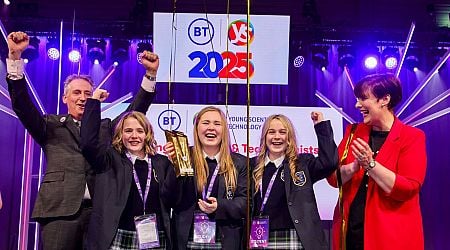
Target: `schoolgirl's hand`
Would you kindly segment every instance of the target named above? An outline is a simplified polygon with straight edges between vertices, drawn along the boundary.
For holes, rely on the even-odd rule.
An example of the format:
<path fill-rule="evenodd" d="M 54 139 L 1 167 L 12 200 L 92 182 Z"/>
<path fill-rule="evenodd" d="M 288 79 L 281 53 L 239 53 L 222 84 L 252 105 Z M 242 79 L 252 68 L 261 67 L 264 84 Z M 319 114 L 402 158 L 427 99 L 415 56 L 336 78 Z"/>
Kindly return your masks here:
<path fill-rule="evenodd" d="M 210 214 L 216 211 L 217 209 L 217 199 L 214 197 L 210 197 L 206 199 L 208 200 L 206 201 L 199 199 L 198 203 L 200 210 L 207 214 Z"/>

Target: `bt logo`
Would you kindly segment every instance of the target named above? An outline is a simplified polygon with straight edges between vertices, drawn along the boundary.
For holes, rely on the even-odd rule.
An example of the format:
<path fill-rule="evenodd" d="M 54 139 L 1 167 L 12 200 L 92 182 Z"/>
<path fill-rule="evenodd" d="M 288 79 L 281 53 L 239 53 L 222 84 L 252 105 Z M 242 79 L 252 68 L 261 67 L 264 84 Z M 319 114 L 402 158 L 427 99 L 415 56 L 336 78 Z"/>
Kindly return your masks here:
<path fill-rule="evenodd" d="M 242 19 L 234 21 L 233 21 L 228 28 L 228 38 L 232 44 L 236 45 L 237 46 L 245 46 L 247 43 L 247 21 Z M 254 28 L 251 22 L 248 24 L 250 25 L 248 33 L 249 33 L 249 43 L 253 42 L 254 36 Z"/>
<path fill-rule="evenodd" d="M 191 22 L 188 28 L 188 35 L 190 40 L 195 44 L 200 45 L 204 45 L 208 43 L 213 39 L 214 35 L 214 27 L 212 23 L 208 20 L 204 18 L 198 18 Z"/>
<path fill-rule="evenodd" d="M 169 110 L 169 109 L 160 113 L 158 117 L 158 124 L 161 130 L 178 130 L 181 124 L 181 118 L 179 114 L 174 110 Z"/>

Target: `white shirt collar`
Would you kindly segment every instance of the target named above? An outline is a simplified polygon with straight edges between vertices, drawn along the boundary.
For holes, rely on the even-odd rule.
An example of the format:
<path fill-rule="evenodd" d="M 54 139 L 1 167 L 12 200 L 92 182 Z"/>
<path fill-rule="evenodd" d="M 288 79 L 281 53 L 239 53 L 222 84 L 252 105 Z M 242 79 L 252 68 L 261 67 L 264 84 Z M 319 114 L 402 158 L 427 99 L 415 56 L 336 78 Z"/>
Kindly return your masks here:
<path fill-rule="evenodd" d="M 146 161 L 148 164 L 149 159 L 150 158 L 146 157 L 143 159 L 141 159 L 137 156 L 127 151 L 126 154 L 129 158 L 129 160 L 130 158 L 133 165 L 134 165 L 136 160 L 138 159 L 141 160 Z"/>
<path fill-rule="evenodd" d="M 204 158 L 208 158 L 212 160 L 215 159 L 217 162 L 218 164 L 220 161 L 220 152 L 218 153 L 212 158 L 209 156 L 203 151 L 203 154 Z"/>
<path fill-rule="evenodd" d="M 285 158 L 285 155 L 282 156 L 272 161 L 269 158 L 267 154 L 265 157 L 265 167 L 269 162 L 273 162 L 275 164 L 276 168 L 279 168 L 282 164 Z"/>

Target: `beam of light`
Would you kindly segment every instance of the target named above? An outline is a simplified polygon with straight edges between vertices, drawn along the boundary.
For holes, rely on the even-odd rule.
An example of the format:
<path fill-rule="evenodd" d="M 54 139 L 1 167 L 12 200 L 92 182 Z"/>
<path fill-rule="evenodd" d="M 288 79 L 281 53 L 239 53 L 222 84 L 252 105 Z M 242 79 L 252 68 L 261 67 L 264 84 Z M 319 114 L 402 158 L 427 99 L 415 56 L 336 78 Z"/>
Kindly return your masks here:
<path fill-rule="evenodd" d="M 354 89 L 354 84 L 351 77 L 349 70 L 350 69 L 346 66 L 344 66 L 344 71 L 347 78 L 349 82 L 352 89 L 353 91 Z"/>
<path fill-rule="evenodd" d="M 27 250 L 28 238 L 29 219 L 30 207 L 30 199 L 31 185 L 32 173 L 33 157 L 33 153 L 34 143 L 30 134 L 26 130 L 25 133 L 24 154 L 23 161 L 22 180 L 21 197 L 20 214 L 24 216 L 20 216 L 19 228 L 18 243 L 18 250 Z"/>
<path fill-rule="evenodd" d="M 330 100 L 323 95 L 323 94 L 316 90 L 315 95 L 320 99 L 326 104 L 333 109 L 343 116 L 344 119 L 350 123 L 352 124 L 357 122 L 354 120 L 347 114 Z"/>
<path fill-rule="evenodd" d="M 7 90 L 2 86 L 0 84 L 0 93 L 10 101 L 11 101 L 10 97 Z"/>
<path fill-rule="evenodd" d="M 107 105 L 102 108 L 101 111 L 102 113 L 107 111 L 113 108 L 119 104 L 128 100 L 132 98 L 133 96 L 131 92 L 126 95 Z"/>
<path fill-rule="evenodd" d="M 38 185 L 37 190 L 40 190 L 40 188 L 42 180 L 43 175 L 42 175 L 44 163 L 44 154 L 42 148 L 40 150 L 39 173 L 38 171 Z M 34 242 L 34 250 L 39 250 L 39 241 L 40 225 L 39 223 L 35 223 Z"/>
<path fill-rule="evenodd" d="M 59 114 L 60 114 L 61 88 L 62 70 L 62 59 L 64 55 L 62 47 L 63 37 L 63 21 L 61 21 L 60 25 L 60 29 L 59 44 L 60 56 L 58 62 L 58 75 L 57 94 L 57 108 L 56 113 Z"/>
<path fill-rule="evenodd" d="M 434 113 L 430 115 L 416 121 L 409 124 L 411 126 L 416 127 L 425 123 L 433 120 L 440 117 L 445 115 L 449 113 L 450 113 L 450 107 L 447 108 L 442 110 Z"/>
<path fill-rule="evenodd" d="M 398 65 L 397 70 L 395 76 L 398 77 L 402 68 L 407 52 L 408 49 L 415 29 L 415 24 L 416 23 L 412 22 L 410 29 L 405 45 L 402 55 L 402 56 Z"/>
<path fill-rule="evenodd" d="M 24 76 L 27 83 L 33 96 L 34 97 L 39 108 L 43 114 L 46 114 L 46 112 L 39 97 L 38 97 L 37 93 L 32 84 L 26 72 L 24 70 Z M 6 43 L 7 41 L 7 32 L 0 19 L 0 30 L 5 40 Z"/>
<path fill-rule="evenodd" d="M 13 117 L 18 118 L 14 111 L 0 104 L 0 111 L 2 111 L 7 114 L 8 114 Z"/>
<path fill-rule="evenodd" d="M 443 100 L 449 96 L 450 96 L 450 89 L 447 90 L 439 95 L 429 102 L 420 108 L 412 114 L 407 117 L 408 118 L 402 119 L 404 123 L 408 124 L 418 116 L 422 114 L 424 112 L 428 110 Z"/>
<path fill-rule="evenodd" d="M 403 112 L 415 98 L 420 92 L 430 81 L 434 75 L 438 73 L 439 70 L 442 66 L 447 60 L 450 56 L 450 49 L 448 49 L 444 56 L 441 59 L 435 66 L 428 74 L 423 81 L 419 85 L 413 93 L 402 105 L 399 109 L 396 116 L 400 116 Z"/>
<path fill-rule="evenodd" d="M 108 71 L 105 75 L 101 82 L 98 85 L 95 90 L 100 89 L 103 85 L 112 75 L 116 70 L 116 66 L 111 66 Z"/>

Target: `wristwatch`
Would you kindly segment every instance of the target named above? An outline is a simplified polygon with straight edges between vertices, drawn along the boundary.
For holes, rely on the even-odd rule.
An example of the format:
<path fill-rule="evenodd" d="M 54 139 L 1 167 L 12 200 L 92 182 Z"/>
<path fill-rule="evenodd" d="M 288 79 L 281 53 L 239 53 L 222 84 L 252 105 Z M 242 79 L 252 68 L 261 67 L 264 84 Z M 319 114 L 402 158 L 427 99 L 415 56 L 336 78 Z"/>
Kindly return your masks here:
<path fill-rule="evenodd" d="M 376 165 L 376 162 L 373 158 L 369 163 L 367 170 L 369 170 L 373 169 Z"/>
<path fill-rule="evenodd" d="M 145 76 L 148 80 L 152 81 L 156 81 L 156 76 L 152 76 L 147 74 L 145 74 Z"/>

